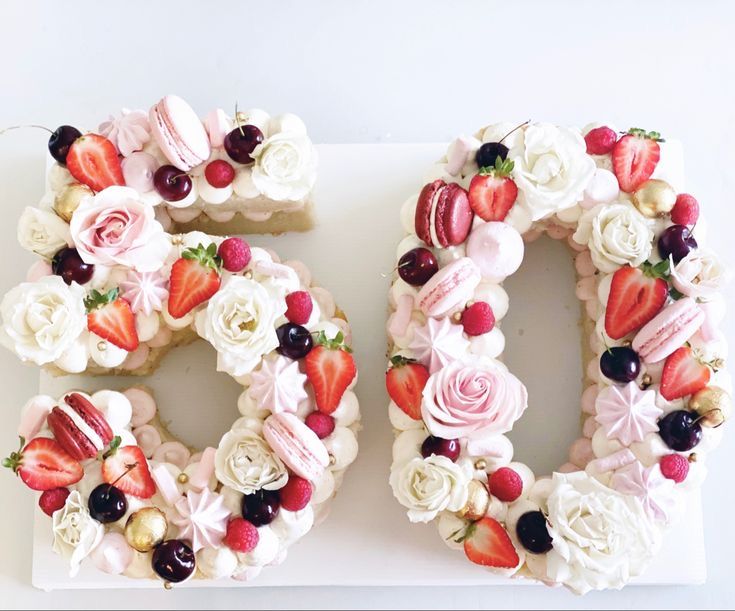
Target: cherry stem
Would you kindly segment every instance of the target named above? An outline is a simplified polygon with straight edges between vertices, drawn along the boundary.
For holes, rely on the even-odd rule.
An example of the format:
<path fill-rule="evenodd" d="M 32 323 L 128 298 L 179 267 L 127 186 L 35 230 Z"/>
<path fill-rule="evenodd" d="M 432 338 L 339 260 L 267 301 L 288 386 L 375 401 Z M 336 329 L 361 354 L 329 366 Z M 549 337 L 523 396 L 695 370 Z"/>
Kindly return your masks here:
<path fill-rule="evenodd" d="M 237 126 L 237 127 L 240 132 L 241 136 L 245 137 L 244 136 L 244 132 L 242 123 L 240 121 L 238 107 L 238 103 L 236 100 L 235 107 L 235 119 Z"/>
<path fill-rule="evenodd" d="M 120 480 L 126 476 L 134 469 L 138 466 L 137 462 L 133 463 L 125 464 L 125 471 L 117 478 L 109 484 L 108 493 L 109 495 L 109 490 L 117 484 Z"/>
<path fill-rule="evenodd" d="M 1 135 L 8 131 L 25 128 L 32 128 L 41 129 L 48 132 L 48 133 L 53 134 L 52 130 L 44 126 L 35 124 L 27 124 L 21 125 L 11 126 L 0 130 L 0 135 Z"/>
<path fill-rule="evenodd" d="M 502 143 L 506 138 L 519 129 L 529 124 L 530 124 L 531 120 L 528 120 L 523 123 L 520 124 L 514 128 L 509 132 L 502 137 L 499 142 Z"/>

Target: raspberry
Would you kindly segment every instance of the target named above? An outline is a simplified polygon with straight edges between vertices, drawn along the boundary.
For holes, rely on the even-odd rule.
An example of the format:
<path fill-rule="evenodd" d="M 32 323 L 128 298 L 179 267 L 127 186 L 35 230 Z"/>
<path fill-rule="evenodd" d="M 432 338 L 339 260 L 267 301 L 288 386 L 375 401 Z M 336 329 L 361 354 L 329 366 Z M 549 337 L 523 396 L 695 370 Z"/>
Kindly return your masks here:
<path fill-rule="evenodd" d="M 62 487 L 60 487 L 44 491 L 39 498 L 39 506 L 48 516 L 52 516 L 55 511 L 63 508 L 70 493 L 69 489 Z"/>
<path fill-rule="evenodd" d="M 660 463 L 660 469 L 662 474 L 667 478 L 672 480 L 676 483 L 682 483 L 686 478 L 689 471 L 689 462 L 687 458 L 679 454 L 670 454 L 661 458 Z"/>
<path fill-rule="evenodd" d="M 281 507 L 289 511 L 299 511 L 305 508 L 308 504 L 312 495 L 312 486 L 310 482 L 304 479 L 291 474 L 286 484 L 280 491 Z"/>
<path fill-rule="evenodd" d="M 503 467 L 494 472 L 489 479 L 489 486 L 491 494 L 503 502 L 513 502 L 519 498 L 523 489 L 523 483 L 521 477 L 514 470 L 507 467 Z"/>
<path fill-rule="evenodd" d="M 671 219 L 676 224 L 688 226 L 693 226 L 697 221 L 699 217 L 699 203 L 693 196 L 685 193 L 681 193 L 677 197 L 675 204 L 671 212 Z"/>
<path fill-rule="evenodd" d="M 286 296 L 287 310 L 285 314 L 286 318 L 294 324 L 303 325 L 307 323 L 311 315 L 313 309 L 313 305 L 311 297 L 309 293 L 305 291 L 296 291 Z"/>
<path fill-rule="evenodd" d="M 306 416 L 305 423 L 321 440 L 327 437 L 334 431 L 335 425 L 334 418 L 331 416 L 318 411 L 315 411 Z"/>
<path fill-rule="evenodd" d="M 214 160 L 205 167 L 205 178 L 210 185 L 216 188 L 222 188 L 226 187 L 232 183 L 235 177 L 235 171 L 232 165 L 224 160 Z"/>
<path fill-rule="evenodd" d="M 237 272 L 241 271 L 247 266 L 251 259 L 251 251 L 249 245 L 241 239 L 236 237 L 232 237 L 224 240 L 221 244 L 218 250 L 218 256 L 222 259 L 224 269 L 231 272 Z"/>
<path fill-rule="evenodd" d="M 226 534 L 222 541 L 226 546 L 235 551 L 245 553 L 252 551 L 257 545 L 259 541 L 259 534 L 257 528 L 250 522 L 242 518 L 237 517 L 230 520 L 227 526 Z"/>
<path fill-rule="evenodd" d="M 488 303 L 480 301 L 474 303 L 465 309 L 461 316 L 461 322 L 465 332 L 471 336 L 481 335 L 487 333 L 492 330 L 495 325 L 495 318 L 492 309 Z"/>
<path fill-rule="evenodd" d="M 588 154 L 601 155 L 607 154 L 611 152 L 617 140 L 617 133 L 609 127 L 603 126 L 591 130 L 585 135 L 586 149 Z"/>

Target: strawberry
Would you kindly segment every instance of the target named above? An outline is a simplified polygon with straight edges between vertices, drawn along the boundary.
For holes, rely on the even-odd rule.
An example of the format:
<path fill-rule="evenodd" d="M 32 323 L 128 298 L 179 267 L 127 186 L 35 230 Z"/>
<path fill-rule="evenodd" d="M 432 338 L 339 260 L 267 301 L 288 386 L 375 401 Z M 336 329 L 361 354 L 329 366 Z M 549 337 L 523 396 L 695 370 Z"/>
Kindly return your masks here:
<path fill-rule="evenodd" d="M 76 180 L 97 192 L 114 185 L 125 185 L 120 161 L 114 144 L 110 140 L 100 135 L 91 133 L 79 137 L 72 143 L 66 158 L 67 169 Z"/>
<path fill-rule="evenodd" d="M 53 439 L 41 437 L 34 438 L 26 446 L 24 437 L 20 437 L 20 449 L 2 461 L 2 466 L 13 470 L 29 488 L 39 491 L 45 491 L 74 484 L 81 480 L 84 474 L 81 464 L 73 458 Z"/>
<path fill-rule="evenodd" d="M 660 149 L 659 142 L 663 142 L 658 132 L 649 132 L 636 128 L 632 128 L 616 142 L 612 152 L 612 159 L 613 169 L 622 190 L 629 193 L 633 192 L 651 177 L 660 158 Z"/>
<path fill-rule="evenodd" d="M 668 296 L 668 284 L 664 278 L 668 275 L 669 267 L 668 261 L 662 261 L 654 266 L 647 262 L 640 269 L 627 266 L 618 269 L 613 276 L 605 316 L 605 329 L 609 337 L 617 340 L 639 329 L 653 318 L 663 308 Z"/>
<path fill-rule="evenodd" d="M 497 158 L 493 167 L 483 167 L 477 175 L 471 181 L 469 191 L 469 202 L 473 211 L 485 221 L 503 221 L 517 199 L 518 191 L 516 184 L 510 176 L 514 166 L 513 160 Z"/>
<path fill-rule="evenodd" d="M 175 318 L 181 318 L 197 306 L 211 298 L 219 290 L 221 282 L 220 271 L 222 262 L 217 253 L 217 246 L 213 243 L 206 248 L 201 244 L 194 248 L 186 249 L 174 264 L 171 270 L 168 309 L 171 316 Z"/>
<path fill-rule="evenodd" d="M 105 483 L 113 484 L 122 491 L 136 497 L 146 499 L 152 497 L 156 490 L 156 486 L 150 472 L 148 464 L 142 450 L 137 446 L 130 446 L 120 447 L 120 438 L 116 437 L 110 445 L 110 450 L 105 454 L 102 467 L 102 476 Z"/>
<path fill-rule="evenodd" d="M 675 351 L 666 359 L 662 373 L 660 391 L 662 396 L 669 401 L 694 394 L 709 384 L 711 370 L 709 366 L 699 360 L 689 346 L 683 346 Z"/>
<path fill-rule="evenodd" d="M 507 532 L 499 522 L 492 518 L 486 517 L 471 524 L 468 528 L 463 538 L 465 554 L 474 563 L 484 566 L 499 568 L 515 568 L 519 562 L 519 557 Z"/>
<path fill-rule="evenodd" d="M 389 396 L 398 407 L 414 420 L 421 420 L 421 413 L 422 393 L 429 377 L 429 372 L 427 368 L 411 359 L 406 358 L 400 355 L 396 355 L 391 360 L 391 366 L 386 373 L 386 386 Z"/>
<path fill-rule="evenodd" d="M 305 356 L 305 369 L 307 377 L 313 387 L 317 409 L 325 414 L 332 414 L 337 408 L 345 391 L 356 376 L 356 366 L 349 347 L 344 344 L 344 336 L 340 331 L 333 340 L 328 339 L 322 330 L 315 340 L 316 346 Z"/>
<path fill-rule="evenodd" d="M 136 350 L 140 344 L 136 328 L 135 317 L 128 302 L 119 297 L 119 289 L 115 288 L 104 294 L 94 289 L 85 300 L 85 305 L 87 309 L 87 325 L 89 330 L 112 344 L 129 352 Z"/>

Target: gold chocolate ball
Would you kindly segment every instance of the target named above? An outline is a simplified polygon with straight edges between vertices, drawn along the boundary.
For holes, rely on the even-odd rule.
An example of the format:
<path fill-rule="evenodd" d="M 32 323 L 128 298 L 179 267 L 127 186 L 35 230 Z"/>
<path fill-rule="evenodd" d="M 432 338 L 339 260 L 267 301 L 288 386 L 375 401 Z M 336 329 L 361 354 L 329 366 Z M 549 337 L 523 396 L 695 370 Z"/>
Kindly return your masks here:
<path fill-rule="evenodd" d="M 147 552 L 153 549 L 162 542 L 165 538 L 168 527 L 167 519 L 164 513 L 156 507 L 145 507 L 130 515 L 125 527 L 125 537 L 130 546 L 140 552 Z"/>
<path fill-rule="evenodd" d="M 653 218 L 667 214 L 672 210 L 675 204 L 677 196 L 676 192 L 669 184 L 664 181 L 656 179 L 650 179 L 644 183 L 641 187 L 632 194 L 632 200 L 637 209 L 645 216 Z"/>
<path fill-rule="evenodd" d="M 459 512 L 460 516 L 469 520 L 478 520 L 485 516 L 489 506 L 490 500 L 490 496 L 487 488 L 480 480 L 473 480 L 469 482 L 468 491 L 468 499 L 466 504 Z"/>
<path fill-rule="evenodd" d="M 723 389 L 716 386 L 708 386 L 694 394 L 689 401 L 689 408 L 695 411 L 701 417 L 700 424 L 713 428 L 719 426 L 730 417 L 732 410 L 732 397 Z"/>
<path fill-rule="evenodd" d="M 189 477 L 187 473 L 183 472 L 177 476 L 177 481 L 181 484 L 185 484 L 189 482 Z"/>
<path fill-rule="evenodd" d="M 79 183 L 74 183 L 67 186 L 56 196 L 53 207 L 58 216 L 69 223 L 74 212 L 78 207 L 81 201 L 84 197 L 93 195 L 93 191 L 86 185 Z"/>

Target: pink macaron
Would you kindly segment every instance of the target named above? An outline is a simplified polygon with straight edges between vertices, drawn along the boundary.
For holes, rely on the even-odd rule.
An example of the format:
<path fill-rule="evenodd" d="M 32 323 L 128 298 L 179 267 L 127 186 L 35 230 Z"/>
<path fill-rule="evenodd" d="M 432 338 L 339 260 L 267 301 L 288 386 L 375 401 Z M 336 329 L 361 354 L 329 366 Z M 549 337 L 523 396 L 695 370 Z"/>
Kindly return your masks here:
<path fill-rule="evenodd" d="M 646 363 L 660 362 L 686 343 L 697 331 L 702 325 L 705 319 L 705 313 L 694 299 L 688 297 L 679 300 L 666 307 L 642 328 L 638 332 L 633 340 L 632 347 Z"/>
<path fill-rule="evenodd" d="M 209 137 L 202 122 L 189 104 L 179 97 L 174 95 L 167 95 L 150 109 L 149 116 L 153 136 L 164 154 L 172 164 L 183 171 L 187 171 L 202 163 L 208 159 L 211 151 Z"/>
<path fill-rule="evenodd" d="M 298 476 L 312 482 L 319 479 L 328 465 L 330 460 L 329 454 L 324 444 L 311 429 L 306 426 L 298 417 L 290 413 L 279 413 L 271 416 L 266 419 L 263 426 L 263 435 L 273 450 L 290 469 Z"/>
<path fill-rule="evenodd" d="M 455 183 L 447 183 L 440 179 L 424 186 L 419 196 L 416 209 L 415 222 L 416 233 L 425 243 L 431 246 L 442 248 L 461 244 L 468 237 L 471 227 L 474 214 L 470 206 L 467 191 Z"/>
<path fill-rule="evenodd" d="M 421 289 L 417 296 L 418 306 L 426 316 L 439 317 L 447 314 L 457 307 L 465 305 L 472 297 L 476 288 L 481 280 L 480 270 L 472 260 L 466 257 L 462 257 L 441 268 Z"/>

